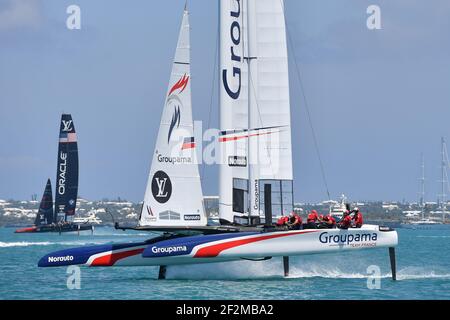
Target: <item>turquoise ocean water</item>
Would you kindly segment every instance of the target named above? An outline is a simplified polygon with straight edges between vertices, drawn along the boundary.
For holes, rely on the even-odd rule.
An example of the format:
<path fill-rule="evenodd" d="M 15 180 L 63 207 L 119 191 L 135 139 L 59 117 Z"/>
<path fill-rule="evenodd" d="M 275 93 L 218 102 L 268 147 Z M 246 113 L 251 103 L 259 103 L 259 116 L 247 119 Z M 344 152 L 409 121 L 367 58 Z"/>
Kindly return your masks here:
<path fill-rule="evenodd" d="M 12 228 L 0 228 L 0 299 L 148 299 L 152 300 L 163 299 L 355 299 L 450 299 L 450 227 L 446 230 L 416 230 L 398 229 L 400 243 L 397 248 L 398 282 L 391 281 L 388 252 L 386 248 L 336 254 L 302 256 L 291 258 L 291 274 L 289 278 L 282 278 L 282 260 L 278 258 L 263 262 L 240 261 L 231 263 L 168 267 L 167 280 L 157 281 L 157 267 L 101 268 L 81 268 L 81 289 L 67 289 L 67 268 L 37 268 L 37 261 L 45 254 L 56 250 L 92 244 L 103 244 L 109 242 L 126 242 L 150 238 L 148 233 L 124 232 L 105 227 L 96 229 L 93 236 L 88 231 L 81 234 L 14 234 Z M 372 265 L 380 266 L 381 274 L 380 289 L 368 289 L 368 275 L 367 268 Z"/>

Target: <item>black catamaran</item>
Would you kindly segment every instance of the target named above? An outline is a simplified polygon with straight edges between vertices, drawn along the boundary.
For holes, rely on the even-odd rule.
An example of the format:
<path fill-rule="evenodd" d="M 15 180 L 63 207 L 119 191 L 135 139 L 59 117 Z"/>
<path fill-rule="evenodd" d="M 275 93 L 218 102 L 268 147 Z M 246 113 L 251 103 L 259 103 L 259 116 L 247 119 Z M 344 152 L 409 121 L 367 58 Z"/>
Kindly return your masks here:
<path fill-rule="evenodd" d="M 77 224 L 73 223 L 73 218 L 75 214 L 78 190 L 78 174 L 79 170 L 78 163 L 78 148 L 76 132 L 73 120 L 70 114 L 63 114 L 61 119 L 59 141 L 57 167 L 56 187 L 55 194 L 55 206 L 53 211 L 53 203 L 51 185 L 50 179 L 48 180 L 35 221 L 34 226 L 17 230 L 16 233 L 39 232 L 66 232 L 88 230 L 93 230 L 92 226 L 87 224 Z"/>

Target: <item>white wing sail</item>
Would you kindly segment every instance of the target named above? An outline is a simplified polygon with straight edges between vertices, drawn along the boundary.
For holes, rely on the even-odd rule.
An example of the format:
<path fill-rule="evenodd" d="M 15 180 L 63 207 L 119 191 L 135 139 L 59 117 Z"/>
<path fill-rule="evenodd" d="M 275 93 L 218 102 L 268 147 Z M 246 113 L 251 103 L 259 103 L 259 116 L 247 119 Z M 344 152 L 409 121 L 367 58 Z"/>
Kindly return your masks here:
<path fill-rule="evenodd" d="M 189 22 L 188 13 L 185 9 L 184 13 L 169 85 L 167 93 L 154 153 L 139 224 L 141 226 L 204 226 L 208 223 L 203 205 L 203 197 L 195 149 L 196 145 L 194 139 L 191 98 L 190 51 Z"/>
<path fill-rule="evenodd" d="M 264 186 L 270 183 L 272 192 L 272 207 L 273 215 L 287 215 L 292 209 L 293 202 L 292 187 L 292 154 L 287 45 L 284 12 L 284 4 L 282 0 L 221 0 L 220 14 L 221 22 L 221 42 L 220 59 L 221 83 L 220 95 L 221 137 L 220 199 L 219 213 L 222 222 L 247 223 L 254 223 L 253 218 L 264 216 Z"/>
<path fill-rule="evenodd" d="M 219 176 L 219 215 L 222 223 L 241 222 L 239 218 L 248 217 L 248 171 L 247 164 L 248 104 L 248 88 L 247 65 L 245 61 L 246 51 L 245 45 L 246 41 L 246 11 L 241 0 L 220 0 L 220 111 L 220 126 L 221 134 L 219 140 L 221 155 L 221 160 Z"/>
<path fill-rule="evenodd" d="M 249 40 L 250 56 L 255 58 L 250 62 L 251 68 L 250 128 L 255 132 L 254 138 L 250 138 L 250 163 L 250 175 L 253 179 L 250 183 L 250 193 L 256 195 L 251 202 L 251 215 L 261 215 L 264 208 L 264 184 L 268 183 L 272 185 L 272 206 L 274 215 L 287 215 L 293 210 L 292 187 L 293 174 L 292 165 L 291 124 L 287 43 L 284 10 L 284 4 L 282 0 L 248 0 Z M 259 185 L 257 189 L 252 189 L 257 183 Z"/>

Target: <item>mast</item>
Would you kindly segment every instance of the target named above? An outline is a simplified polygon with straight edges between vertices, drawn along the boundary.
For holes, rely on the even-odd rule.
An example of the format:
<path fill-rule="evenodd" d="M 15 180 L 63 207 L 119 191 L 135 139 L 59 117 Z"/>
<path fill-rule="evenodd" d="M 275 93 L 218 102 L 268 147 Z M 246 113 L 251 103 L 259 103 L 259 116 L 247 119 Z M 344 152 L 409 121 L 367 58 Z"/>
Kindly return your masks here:
<path fill-rule="evenodd" d="M 441 184 L 440 205 L 439 204 L 440 209 L 442 212 L 442 219 L 443 223 L 445 221 L 446 205 L 446 200 L 447 194 L 446 194 L 448 187 L 448 177 L 447 172 L 448 160 L 448 156 L 447 154 L 445 138 L 443 136 L 441 139 L 441 181 L 440 179 Z"/>
<path fill-rule="evenodd" d="M 253 135 L 253 129 L 257 128 L 257 121 L 254 110 L 257 105 L 257 92 L 254 84 L 256 81 L 252 78 L 257 73 L 253 70 L 256 64 L 252 62 L 258 58 L 254 54 L 256 50 L 255 46 L 256 42 L 251 40 L 253 40 L 253 35 L 249 32 L 256 29 L 250 27 L 255 25 L 254 14 L 247 14 L 256 10 L 254 2 L 243 0 L 246 6 L 248 25 L 248 27 L 243 29 L 246 30 L 246 38 L 244 37 L 244 46 L 247 50 L 246 54 L 244 58 L 247 64 L 248 74 L 248 157 L 248 166 L 249 188 L 249 221 L 248 219 L 250 225 L 253 217 L 259 217 L 259 194 L 260 196 L 259 183 L 257 170 L 258 156 L 258 137 Z M 245 38 L 248 41 L 245 44 Z"/>
<path fill-rule="evenodd" d="M 422 219 L 424 219 L 425 203 L 425 170 L 424 155 L 425 154 L 421 153 L 421 178 L 419 179 L 420 183 L 419 201 L 419 205 L 421 209 L 422 217 Z"/>

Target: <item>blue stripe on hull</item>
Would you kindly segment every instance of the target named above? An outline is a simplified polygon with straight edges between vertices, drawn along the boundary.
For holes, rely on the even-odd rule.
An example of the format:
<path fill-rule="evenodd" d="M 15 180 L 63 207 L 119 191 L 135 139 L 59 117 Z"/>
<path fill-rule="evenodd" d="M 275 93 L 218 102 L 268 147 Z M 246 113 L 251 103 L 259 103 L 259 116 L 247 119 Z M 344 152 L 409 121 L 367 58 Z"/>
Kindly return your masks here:
<path fill-rule="evenodd" d="M 256 232 L 241 232 L 237 233 L 227 234 L 205 235 L 199 235 L 195 236 L 185 237 L 162 241 L 149 245 L 144 251 L 142 255 L 145 258 L 153 258 L 186 255 L 190 254 L 195 247 L 203 244 L 217 241 L 222 240 L 230 239 L 247 236 L 261 234 Z"/>
<path fill-rule="evenodd" d="M 138 243 L 114 244 L 101 245 L 68 249 L 57 251 L 46 255 L 39 260 L 38 265 L 40 267 L 55 267 L 73 265 L 80 265 L 84 264 L 88 261 L 91 256 L 101 253 L 111 251 L 142 246 L 148 244 L 145 242 L 140 242 Z"/>

